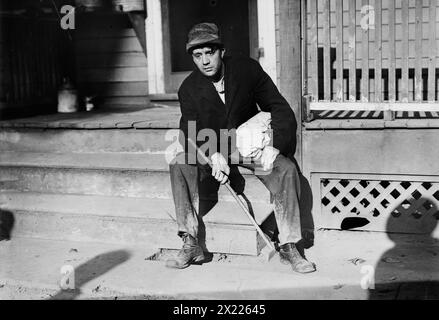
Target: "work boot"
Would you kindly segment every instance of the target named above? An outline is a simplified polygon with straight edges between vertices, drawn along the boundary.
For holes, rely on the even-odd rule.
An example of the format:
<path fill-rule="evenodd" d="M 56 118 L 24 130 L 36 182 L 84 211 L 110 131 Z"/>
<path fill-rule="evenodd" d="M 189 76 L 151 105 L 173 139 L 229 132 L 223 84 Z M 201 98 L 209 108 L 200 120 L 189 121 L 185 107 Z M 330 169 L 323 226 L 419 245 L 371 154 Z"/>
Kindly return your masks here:
<path fill-rule="evenodd" d="M 198 241 L 188 233 L 184 233 L 181 237 L 184 243 L 182 249 L 178 253 L 176 258 L 168 260 L 165 265 L 170 268 L 176 268 L 180 269 L 187 268 L 190 264 L 202 262 L 205 259 L 203 249 L 198 245 Z"/>
<path fill-rule="evenodd" d="M 316 269 L 314 264 L 310 262 L 303 258 L 297 249 L 294 243 L 286 243 L 280 247 L 279 253 L 280 257 L 280 261 L 285 264 L 291 264 L 293 271 L 301 273 L 307 273 L 314 272 Z"/>

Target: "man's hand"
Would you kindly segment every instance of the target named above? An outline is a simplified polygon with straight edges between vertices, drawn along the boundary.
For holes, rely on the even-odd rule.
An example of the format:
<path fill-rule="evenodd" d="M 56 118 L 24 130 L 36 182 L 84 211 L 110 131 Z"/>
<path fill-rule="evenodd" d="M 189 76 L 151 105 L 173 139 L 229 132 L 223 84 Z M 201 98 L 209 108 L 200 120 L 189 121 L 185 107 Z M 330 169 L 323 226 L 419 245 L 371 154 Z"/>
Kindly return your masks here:
<path fill-rule="evenodd" d="M 266 146 L 262 151 L 260 158 L 261 163 L 264 171 L 272 170 L 274 161 L 280 152 L 279 150 L 271 146 Z"/>
<path fill-rule="evenodd" d="M 212 176 L 214 176 L 216 180 L 220 182 L 221 184 L 225 184 L 228 180 L 228 176 L 230 173 L 230 168 L 228 165 L 226 160 L 222 154 L 217 152 L 211 156 L 212 166 Z"/>

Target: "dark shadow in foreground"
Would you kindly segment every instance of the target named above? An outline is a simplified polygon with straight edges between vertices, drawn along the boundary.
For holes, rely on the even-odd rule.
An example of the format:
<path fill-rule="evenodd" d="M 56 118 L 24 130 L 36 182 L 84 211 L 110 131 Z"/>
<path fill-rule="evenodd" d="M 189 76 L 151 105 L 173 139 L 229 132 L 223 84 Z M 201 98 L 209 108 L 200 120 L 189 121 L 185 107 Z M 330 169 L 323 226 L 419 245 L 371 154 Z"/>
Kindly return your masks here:
<path fill-rule="evenodd" d="M 128 260 L 130 256 L 129 252 L 125 250 L 116 250 L 99 255 L 78 266 L 78 267 L 74 269 L 75 289 L 67 290 L 61 290 L 49 299 L 52 300 L 73 300 L 81 294 L 81 287 L 85 284 L 96 278 L 101 276 L 116 267 L 122 264 Z"/>
<path fill-rule="evenodd" d="M 399 208 L 392 213 L 387 220 L 386 229 L 389 239 L 393 241 L 394 246 L 383 254 L 375 268 L 375 289 L 369 288 L 369 300 L 394 299 L 415 299 L 419 300 L 432 299 L 439 299 L 439 258 L 438 239 L 433 238 L 433 233 L 438 224 L 438 208 L 432 202 L 427 199 L 420 198 L 415 202 L 421 205 L 418 209 L 404 211 Z M 404 230 L 412 234 L 403 234 L 397 230 Z"/>

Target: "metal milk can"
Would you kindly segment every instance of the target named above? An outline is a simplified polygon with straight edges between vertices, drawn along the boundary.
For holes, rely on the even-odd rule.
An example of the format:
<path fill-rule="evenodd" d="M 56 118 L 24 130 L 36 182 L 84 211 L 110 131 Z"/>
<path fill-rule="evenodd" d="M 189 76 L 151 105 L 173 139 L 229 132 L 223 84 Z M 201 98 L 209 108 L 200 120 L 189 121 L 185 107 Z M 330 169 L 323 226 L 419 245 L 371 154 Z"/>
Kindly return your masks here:
<path fill-rule="evenodd" d="M 68 78 L 63 78 L 63 82 L 58 91 L 58 112 L 63 113 L 69 113 L 78 111 L 78 94 L 76 90 L 71 82 Z"/>

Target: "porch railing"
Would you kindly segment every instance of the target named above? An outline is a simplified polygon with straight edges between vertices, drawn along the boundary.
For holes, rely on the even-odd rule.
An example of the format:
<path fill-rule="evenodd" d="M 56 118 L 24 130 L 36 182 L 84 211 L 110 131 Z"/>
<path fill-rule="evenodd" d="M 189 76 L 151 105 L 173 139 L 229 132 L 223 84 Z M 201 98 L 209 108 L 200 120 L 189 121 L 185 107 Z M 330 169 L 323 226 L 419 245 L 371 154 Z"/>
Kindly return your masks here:
<path fill-rule="evenodd" d="M 384 111 L 384 119 L 389 120 L 394 119 L 394 111 L 439 111 L 438 96 L 439 61 L 439 0 L 306 0 L 306 16 L 303 20 L 304 54 L 306 58 L 304 77 L 307 119 L 311 119 L 313 110 L 359 110 Z"/>

